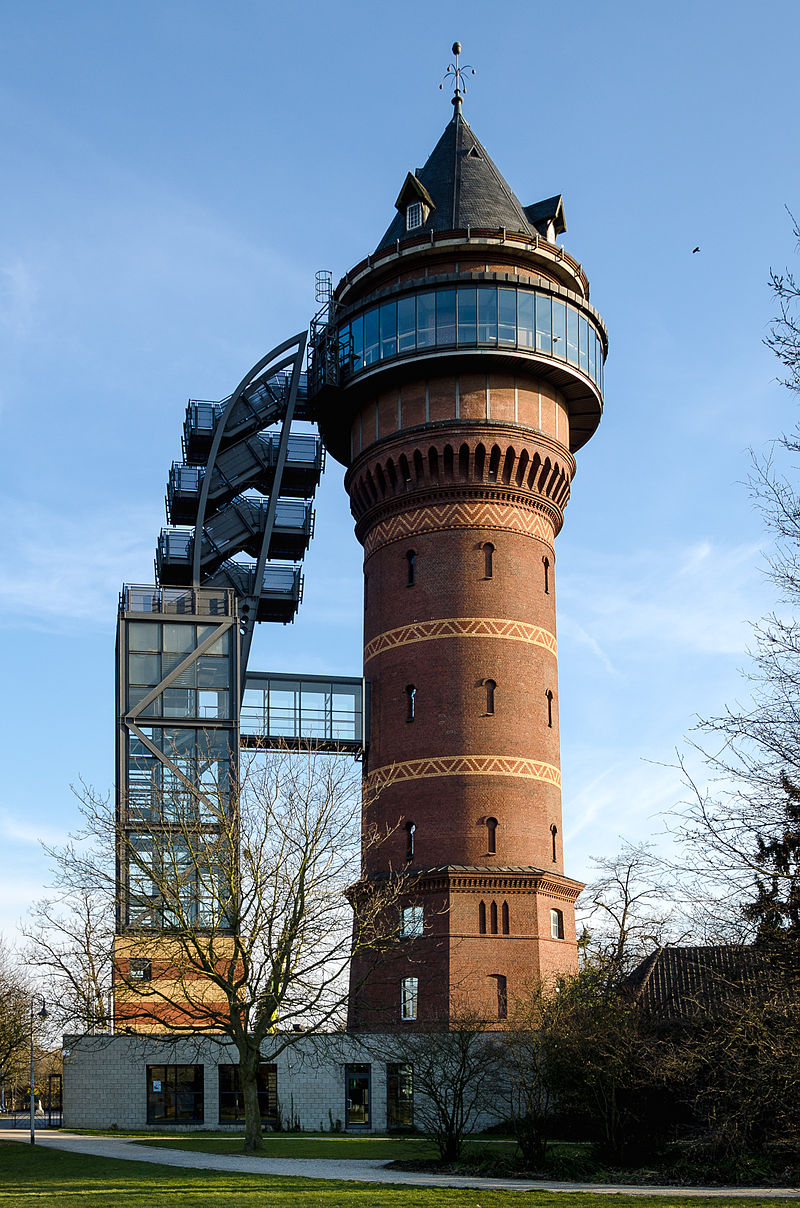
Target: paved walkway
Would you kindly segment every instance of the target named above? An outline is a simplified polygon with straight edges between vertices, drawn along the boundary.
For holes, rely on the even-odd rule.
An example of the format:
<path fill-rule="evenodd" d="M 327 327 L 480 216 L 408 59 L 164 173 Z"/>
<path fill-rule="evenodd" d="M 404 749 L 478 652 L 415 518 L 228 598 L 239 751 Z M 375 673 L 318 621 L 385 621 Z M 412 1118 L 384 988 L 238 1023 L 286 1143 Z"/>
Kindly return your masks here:
<path fill-rule="evenodd" d="M 137 1144 L 133 1139 L 74 1135 L 64 1132 L 37 1130 L 36 1144 L 90 1155 L 176 1167 L 319 1179 L 333 1179 L 384 1184 L 525 1191 L 572 1192 L 592 1192 L 611 1195 L 690 1196 L 791 1199 L 800 1199 L 800 1188 L 736 1188 L 661 1187 L 597 1184 L 414 1173 L 387 1169 L 382 1160 L 286 1159 L 210 1154 Z M 0 1139 L 29 1143 L 29 1135 L 18 1130 L 0 1128 Z"/>

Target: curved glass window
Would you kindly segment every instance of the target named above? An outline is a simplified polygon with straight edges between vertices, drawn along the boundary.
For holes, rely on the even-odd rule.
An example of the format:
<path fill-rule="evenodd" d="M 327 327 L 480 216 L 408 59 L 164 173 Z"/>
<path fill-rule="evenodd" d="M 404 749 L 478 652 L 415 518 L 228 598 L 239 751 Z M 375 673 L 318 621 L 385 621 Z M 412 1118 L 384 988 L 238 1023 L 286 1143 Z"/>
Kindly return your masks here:
<path fill-rule="evenodd" d="M 576 366 L 603 390 L 603 343 L 593 323 L 574 306 L 548 293 L 505 286 L 480 285 L 427 290 L 373 307 L 339 328 L 339 366 L 344 379 L 379 361 L 419 349 L 438 346 L 500 346 L 533 349 Z"/>

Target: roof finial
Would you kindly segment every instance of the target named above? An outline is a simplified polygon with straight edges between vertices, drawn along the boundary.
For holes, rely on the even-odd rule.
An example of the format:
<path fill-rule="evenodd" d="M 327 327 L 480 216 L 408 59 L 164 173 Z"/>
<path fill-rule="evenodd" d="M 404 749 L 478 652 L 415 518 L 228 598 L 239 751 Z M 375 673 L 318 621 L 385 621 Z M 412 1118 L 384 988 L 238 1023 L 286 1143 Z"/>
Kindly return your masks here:
<path fill-rule="evenodd" d="M 452 52 L 455 57 L 455 64 L 451 63 L 440 84 L 442 90 L 446 80 L 452 78 L 454 86 L 454 94 L 452 101 L 457 116 L 460 112 L 463 96 L 466 92 L 466 84 L 463 77 L 467 71 L 474 75 L 476 70 L 470 65 L 459 66 L 459 58 L 462 48 L 460 42 L 454 42 L 452 46 Z"/>

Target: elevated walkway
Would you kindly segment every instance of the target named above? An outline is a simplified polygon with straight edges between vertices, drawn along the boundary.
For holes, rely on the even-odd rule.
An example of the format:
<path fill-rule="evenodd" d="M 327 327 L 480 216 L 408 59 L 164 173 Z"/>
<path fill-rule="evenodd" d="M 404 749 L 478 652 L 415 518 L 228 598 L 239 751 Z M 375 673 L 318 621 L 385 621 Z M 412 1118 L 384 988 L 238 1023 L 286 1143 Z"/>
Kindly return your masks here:
<path fill-rule="evenodd" d="M 359 677 L 302 676 L 268 672 L 246 672 L 240 720 L 240 745 L 246 749 L 277 750 L 313 750 L 347 753 L 360 759 L 366 745 L 367 735 L 365 681 Z"/>

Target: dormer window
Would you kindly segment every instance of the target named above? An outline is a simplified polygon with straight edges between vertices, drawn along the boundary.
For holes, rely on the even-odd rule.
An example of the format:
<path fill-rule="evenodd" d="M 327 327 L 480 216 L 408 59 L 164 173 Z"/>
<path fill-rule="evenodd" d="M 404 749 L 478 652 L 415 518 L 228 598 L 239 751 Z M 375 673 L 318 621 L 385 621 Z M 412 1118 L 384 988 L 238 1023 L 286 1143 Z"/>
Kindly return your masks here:
<path fill-rule="evenodd" d="M 411 231 L 420 228 L 423 224 L 423 214 L 422 203 L 417 201 L 409 204 L 406 209 L 406 230 Z"/>

